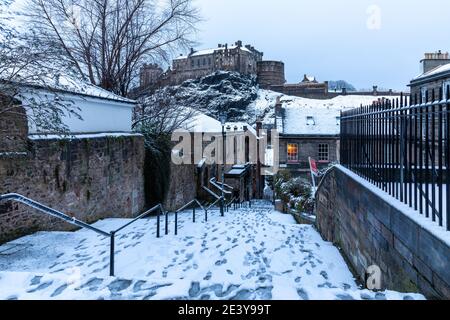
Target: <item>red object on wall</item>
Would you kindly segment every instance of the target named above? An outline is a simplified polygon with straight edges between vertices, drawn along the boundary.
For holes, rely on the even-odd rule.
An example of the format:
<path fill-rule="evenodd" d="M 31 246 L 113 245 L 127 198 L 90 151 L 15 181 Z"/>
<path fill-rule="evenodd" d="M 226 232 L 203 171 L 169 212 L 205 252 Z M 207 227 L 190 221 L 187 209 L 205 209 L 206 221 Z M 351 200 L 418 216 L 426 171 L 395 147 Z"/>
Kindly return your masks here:
<path fill-rule="evenodd" d="M 309 158 L 311 171 L 316 175 L 318 175 L 319 171 L 318 170 L 317 161 L 311 158 Z"/>

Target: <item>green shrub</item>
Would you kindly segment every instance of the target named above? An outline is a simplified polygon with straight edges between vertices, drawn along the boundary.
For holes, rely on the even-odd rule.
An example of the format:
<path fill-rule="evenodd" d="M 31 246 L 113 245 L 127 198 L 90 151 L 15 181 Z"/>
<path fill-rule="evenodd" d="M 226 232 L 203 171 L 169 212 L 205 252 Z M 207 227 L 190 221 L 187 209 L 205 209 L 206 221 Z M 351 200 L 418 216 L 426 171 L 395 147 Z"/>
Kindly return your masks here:
<path fill-rule="evenodd" d="M 289 208 L 300 212 L 313 214 L 314 210 L 314 200 L 312 188 L 311 184 L 301 178 L 292 178 L 289 172 L 280 172 L 275 178 L 275 190 L 277 198 L 283 201 L 284 204 Z"/>

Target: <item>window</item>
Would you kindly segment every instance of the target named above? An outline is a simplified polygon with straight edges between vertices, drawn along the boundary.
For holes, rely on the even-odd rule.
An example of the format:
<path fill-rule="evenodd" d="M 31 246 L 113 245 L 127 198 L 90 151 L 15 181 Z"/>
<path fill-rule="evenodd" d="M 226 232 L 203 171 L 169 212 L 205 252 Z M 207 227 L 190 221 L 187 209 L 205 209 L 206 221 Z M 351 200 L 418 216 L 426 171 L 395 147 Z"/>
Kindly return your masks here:
<path fill-rule="evenodd" d="M 198 59 L 197 62 L 197 66 L 200 67 L 201 63 L 200 59 Z"/>
<path fill-rule="evenodd" d="M 329 161 L 329 145 L 327 144 L 319 144 L 319 161 Z"/>
<path fill-rule="evenodd" d="M 309 126 L 313 126 L 315 125 L 315 121 L 313 116 L 308 116 L 307 119 L 307 125 Z"/>
<path fill-rule="evenodd" d="M 205 67 L 206 63 L 206 58 L 203 58 L 203 64 Z"/>
<path fill-rule="evenodd" d="M 299 152 L 298 144 L 293 144 L 291 143 L 287 145 L 287 158 L 288 162 L 298 162 L 298 150 Z"/>
<path fill-rule="evenodd" d="M 421 90 L 422 103 L 428 102 L 427 101 L 427 89 L 426 87 L 422 87 Z"/>
<path fill-rule="evenodd" d="M 340 116 L 337 116 L 336 119 L 336 125 L 339 126 L 340 126 L 341 122 L 341 120 Z"/>
<path fill-rule="evenodd" d="M 448 98 L 450 93 L 449 91 L 450 85 L 450 81 L 445 81 L 443 84 L 443 98 L 446 99 Z"/>
<path fill-rule="evenodd" d="M 212 62 L 210 57 L 209 59 L 208 57 L 208 65 L 211 65 L 211 61 Z"/>
<path fill-rule="evenodd" d="M 192 69 L 195 65 L 195 62 L 192 58 L 191 63 L 191 64 Z"/>

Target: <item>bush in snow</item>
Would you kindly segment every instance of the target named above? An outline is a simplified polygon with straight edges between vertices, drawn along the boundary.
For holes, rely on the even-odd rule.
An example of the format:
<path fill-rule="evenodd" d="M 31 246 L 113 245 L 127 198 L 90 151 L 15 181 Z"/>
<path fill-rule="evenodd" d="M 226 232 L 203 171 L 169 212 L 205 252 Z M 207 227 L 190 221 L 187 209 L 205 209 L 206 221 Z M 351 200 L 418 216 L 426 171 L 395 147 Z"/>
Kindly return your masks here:
<path fill-rule="evenodd" d="M 295 210 L 299 212 L 312 214 L 314 211 L 314 200 L 312 188 L 311 184 L 299 177 L 294 178 L 287 172 L 280 172 L 275 178 L 275 192 L 278 199 L 282 200 L 285 206 L 289 209 Z"/>

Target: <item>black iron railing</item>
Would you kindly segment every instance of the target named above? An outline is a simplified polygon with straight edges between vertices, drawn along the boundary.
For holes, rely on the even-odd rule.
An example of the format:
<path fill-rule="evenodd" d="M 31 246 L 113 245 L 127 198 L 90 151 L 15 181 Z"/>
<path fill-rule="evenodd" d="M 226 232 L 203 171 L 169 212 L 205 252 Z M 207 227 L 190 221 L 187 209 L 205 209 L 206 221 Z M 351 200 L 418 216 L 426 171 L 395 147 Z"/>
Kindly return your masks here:
<path fill-rule="evenodd" d="M 368 106 L 362 106 L 357 109 L 341 112 L 341 161 L 342 165 L 355 172 L 389 194 L 450 231 L 450 209 L 447 205 L 450 201 L 450 174 L 448 170 L 450 166 L 450 151 L 449 147 L 450 135 L 450 102 L 450 87 L 443 98 L 443 90 L 429 92 L 424 97 L 415 95 L 411 97 L 405 96 L 392 100 L 381 99 Z"/>

